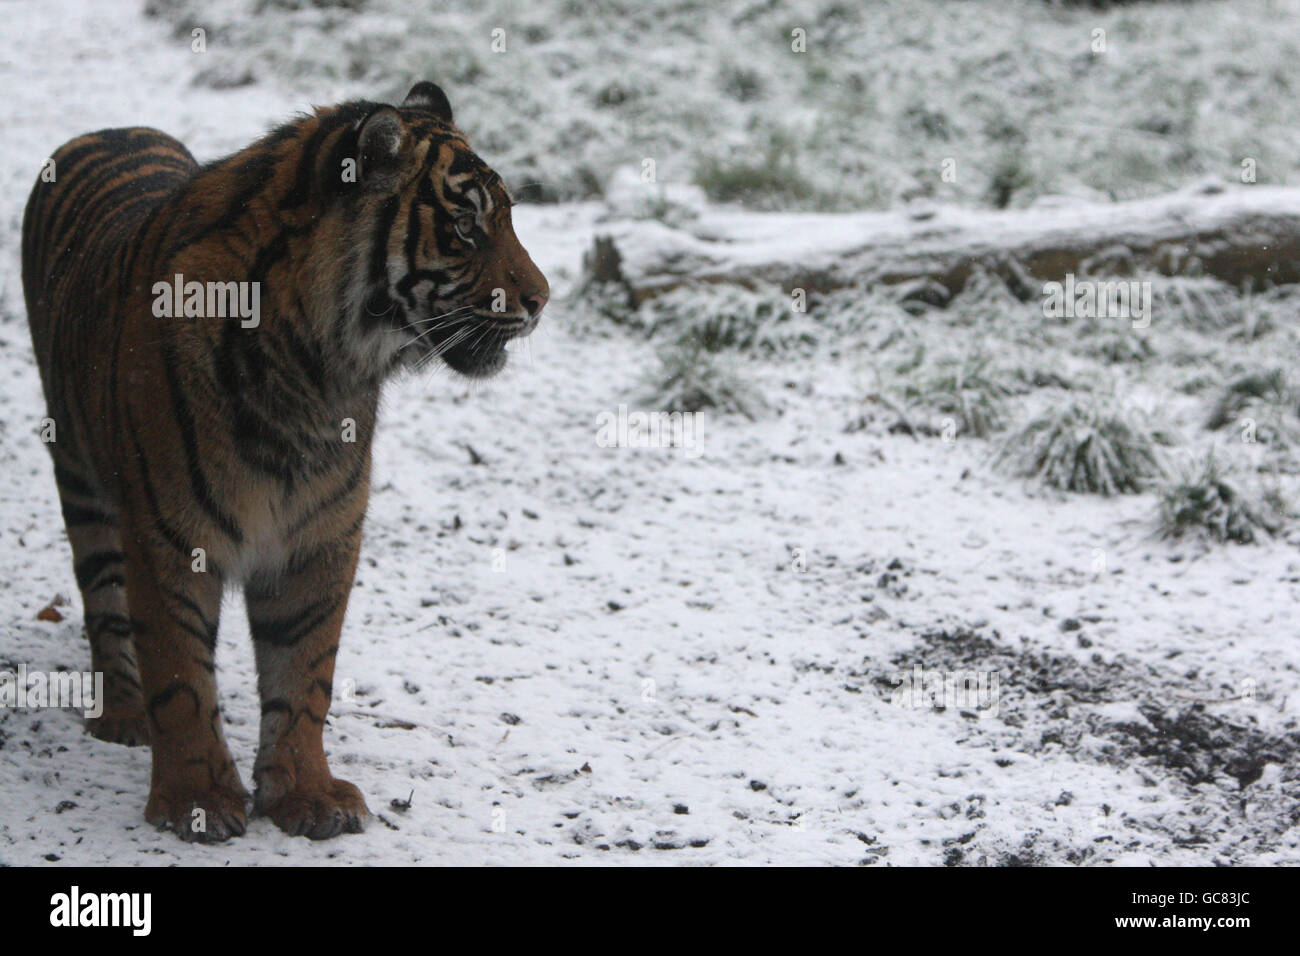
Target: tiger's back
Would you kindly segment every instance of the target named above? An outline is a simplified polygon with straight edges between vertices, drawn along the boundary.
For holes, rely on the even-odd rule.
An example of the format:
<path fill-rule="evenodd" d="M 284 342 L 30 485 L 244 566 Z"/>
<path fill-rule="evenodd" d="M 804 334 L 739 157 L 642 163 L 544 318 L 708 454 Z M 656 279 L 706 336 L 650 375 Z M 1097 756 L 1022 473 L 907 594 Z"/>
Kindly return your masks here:
<path fill-rule="evenodd" d="M 133 289 L 144 282 L 134 272 L 141 264 L 146 234 L 165 201 L 190 179 L 199 166 L 186 147 L 167 134 L 148 128 L 120 128 L 82 135 L 63 145 L 53 155 L 34 186 L 25 209 L 22 232 L 23 279 L 28 318 L 50 418 L 56 423 L 55 441 L 49 443 L 59 469 L 60 448 L 85 458 L 94 457 L 93 435 L 113 418 L 110 399 L 114 345 L 119 341 Z M 113 472 L 110 466 L 85 477 L 101 483 Z M 80 383 L 75 390 L 68 386 L 73 378 Z"/>

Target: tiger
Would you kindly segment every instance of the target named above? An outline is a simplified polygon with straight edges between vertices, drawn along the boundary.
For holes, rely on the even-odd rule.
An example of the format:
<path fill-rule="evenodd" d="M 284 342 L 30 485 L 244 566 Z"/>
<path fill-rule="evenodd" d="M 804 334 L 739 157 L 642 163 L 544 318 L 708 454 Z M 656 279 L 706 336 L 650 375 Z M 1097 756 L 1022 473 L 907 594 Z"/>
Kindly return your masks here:
<path fill-rule="evenodd" d="M 48 159 L 26 205 L 22 228 L 22 276 L 29 323 L 46 405 L 47 440 L 95 673 L 103 675 L 102 711 L 86 728 L 99 740 L 151 748 L 151 779 L 144 817 L 188 842 L 218 843 L 245 833 L 250 815 L 265 817 L 290 834 L 319 840 L 362 831 L 370 815 L 360 789 L 330 773 L 323 740 L 341 631 L 355 573 L 370 488 L 371 450 L 382 386 L 396 374 L 443 364 L 462 377 L 486 379 L 506 366 L 507 343 L 532 333 L 549 298 L 549 284 L 513 231 L 510 195 L 501 177 L 472 150 L 438 84 L 422 80 L 398 106 L 361 100 L 302 113 L 231 156 L 201 165 L 177 139 L 150 127 L 106 129 L 69 140 Z M 256 665 L 261 720 L 250 797 L 224 739 L 214 660 L 222 595 L 227 588 L 243 588 Z"/>

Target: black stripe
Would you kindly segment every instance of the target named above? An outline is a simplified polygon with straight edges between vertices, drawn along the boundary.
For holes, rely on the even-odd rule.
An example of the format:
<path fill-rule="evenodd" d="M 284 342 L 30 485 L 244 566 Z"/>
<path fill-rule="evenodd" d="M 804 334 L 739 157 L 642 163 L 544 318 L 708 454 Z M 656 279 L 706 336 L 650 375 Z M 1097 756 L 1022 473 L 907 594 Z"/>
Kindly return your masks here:
<path fill-rule="evenodd" d="M 54 473 L 55 479 L 61 493 L 68 492 L 85 497 L 95 497 L 96 491 L 90 483 L 66 468 L 57 459 L 54 463 Z"/>
<path fill-rule="evenodd" d="M 323 358 L 319 345 L 315 341 L 301 337 L 291 322 L 282 322 L 281 326 L 286 342 L 286 350 L 293 358 L 322 402 L 328 398 L 329 388 Z M 300 294 L 297 298 L 297 307 L 299 315 L 304 323 L 309 322 Z"/>
<path fill-rule="evenodd" d="M 127 422 L 133 446 L 136 450 L 141 474 L 141 484 L 144 491 L 154 525 L 165 540 L 181 553 L 189 557 L 191 553 L 190 545 L 170 523 L 163 517 L 155 488 L 151 480 L 144 450 L 134 423 L 134 419 L 128 411 Z"/>
<path fill-rule="evenodd" d="M 117 526 L 117 516 L 103 509 L 92 506 L 85 506 L 77 505 L 64 501 L 62 505 L 62 512 L 65 524 L 69 528 L 76 526 L 91 524 L 98 524 L 110 526 Z"/>
<path fill-rule="evenodd" d="M 219 625 L 219 621 L 209 619 L 196 602 L 187 595 L 172 588 L 163 588 L 164 595 L 184 608 L 199 621 L 198 627 L 182 619 L 174 608 L 167 608 L 169 615 L 185 631 L 195 637 L 210 650 L 215 650 Z"/>
<path fill-rule="evenodd" d="M 164 364 L 172 399 L 173 409 L 180 432 L 192 493 L 199 504 L 217 526 L 235 543 L 243 542 L 243 533 L 237 522 L 215 499 L 202 468 L 199 456 L 195 423 L 177 377 L 176 366 L 171 350 L 164 344 Z"/>
<path fill-rule="evenodd" d="M 216 218 L 197 227 L 179 237 L 168 250 L 166 261 L 170 261 L 178 254 L 190 246 L 201 242 L 212 234 L 227 229 L 245 215 L 250 201 L 258 194 L 264 191 L 272 180 L 274 167 L 277 161 L 273 149 L 266 152 L 258 152 L 242 161 L 233 177 L 237 184 L 235 194 Z M 207 172 L 217 174 L 220 166 L 209 166 L 191 182 L 195 189 L 203 190 Z M 229 193 L 229 189 L 222 189 L 221 194 Z M 260 148 L 261 142 L 249 148 Z"/>
<path fill-rule="evenodd" d="M 464 150 L 453 149 L 453 159 L 448 169 L 448 175 L 455 176 L 477 170 L 482 164 L 473 153 Z"/>
<path fill-rule="evenodd" d="M 162 207 L 160 203 L 153 205 L 139 224 L 136 236 L 136 241 L 124 244 L 127 250 L 127 254 L 124 260 L 121 273 L 124 282 L 129 289 L 134 281 L 134 272 L 137 259 L 145 237 L 153 226 Z"/>
<path fill-rule="evenodd" d="M 386 200 L 380 209 L 373 234 L 370 253 L 369 276 L 372 284 L 387 285 L 387 273 L 388 241 L 400 207 L 400 197 L 394 196 Z"/>
<path fill-rule="evenodd" d="M 200 713 L 200 700 L 197 692 L 189 683 L 179 682 L 173 682 L 149 700 L 148 705 L 148 710 L 150 718 L 155 727 L 162 728 L 156 716 L 156 711 L 170 702 L 175 696 L 183 691 L 187 693 L 193 700 L 195 716 Z"/>
<path fill-rule="evenodd" d="M 141 192 L 151 185 L 173 187 L 186 180 L 191 170 L 176 158 L 164 159 L 134 153 L 119 157 L 96 170 L 92 176 L 77 182 L 76 189 L 87 194 L 85 203 L 77 207 L 74 220 L 94 220 L 102 207 L 127 191 Z M 110 188 L 105 188 L 110 181 L 135 172 L 134 176 Z M 154 166 L 165 167 L 146 174 L 141 170 Z"/>
<path fill-rule="evenodd" d="M 61 188 L 48 212 L 51 218 L 51 226 L 57 230 L 48 234 L 48 239 L 54 239 L 87 217 L 90 207 L 98 205 L 104 197 L 98 193 L 105 184 L 115 178 L 131 173 L 133 167 L 140 165 L 140 157 L 138 153 L 116 154 L 107 162 L 68 182 L 66 178 L 59 178 Z M 117 188 L 107 191 L 108 196 L 116 192 Z"/>
<path fill-rule="evenodd" d="M 287 210 L 296 208 L 306 203 L 311 197 L 313 176 L 317 159 L 320 153 L 323 140 L 335 129 L 332 125 L 322 121 L 317 126 L 300 149 L 296 151 L 298 167 L 294 184 L 281 200 L 280 209 Z"/>
<path fill-rule="evenodd" d="M 429 281 L 433 283 L 434 291 L 440 294 L 442 289 L 451 279 L 450 274 L 443 270 L 434 270 L 411 267 L 410 271 L 397 283 L 396 291 L 414 308 L 416 304 L 412 295 L 412 291 L 415 285 L 422 281 Z"/>
<path fill-rule="evenodd" d="M 87 135 L 89 141 L 65 152 L 63 146 L 54 155 L 56 180 L 52 183 L 46 183 L 38 179 L 38 186 L 41 190 L 40 217 L 34 236 L 36 248 L 47 249 L 50 239 L 50 231 L 58 220 L 61 209 L 71 197 L 60 185 L 66 185 L 70 173 L 79 172 L 83 164 L 100 156 L 106 157 L 138 156 L 138 144 L 133 142 L 133 136 L 145 132 L 156 139 L 163 136 L 155 131 L 144 131 L 118 128 L 104 130 Z M 174 148 L 180 144 L 158 140 L 163 145 Z M 72 185 L 74 194 L 82 189 L 80 182 Z"/>
<path fill-rule="evenodd" d="M 316 629 L 336 611 L 346 596 L 342 595 L 315 601 L 295 613 L 275 618 L 255 618 L 250 615 L 250 628 L 254 642 L 281 647 L 292 647 Z"/>
<path fill-rule="evenodd" d="M 354 520 L 351 524 L 339 537 L 342 540 L 350 540 L 362 529 L 366 515 L 364 509 Z"/>
<path fill-rule="evenodd" d="M 338 645 L 336 644 L 328 648 L 309 663 L 307 670 L 312 670 L 317 666 L 326 660 L 336 655 L 338 650 Z"/>
<path fill-rule="evenodd" d="M 281 430 L 257 407 L 240 399 L 233 411 L 233 438 L 235 451 L 243 462 L 281 481 L 287 486 L 292 487 L 300 471 L 305 456 L 289 434 Z"/>
<path fill-rule="evenodd" d="M 417 268 L 417 257 L 420 235 L 420 214 L 421 203 L 411 202 L 407 219 L 407 233 L 404 243 L 404 250 L 408 268 L 408 272 L 414 272 Z M 424 182 L 428 181 L 426 176 Z"/>
<path fill-rule="evenodd" d="M 209 620 L 197 603 L 184 593 L 171 588 L 164 588 L 166 596 L 185 607 L 197 617 L 206 631 L 216 632 L 218 626 L 216 622 Z"/>
<path fill-rule="evenodd" d="M 123 553 L 119 550 L 108 550 L 94 553 L 87 556 L 75 566 L 74 571 L 78 586 L 83 592 L 91 589 L 92 585 L 106 569 L 120 565 L 124 559 Z"/>
<path fill-rule="evenodd" d="M 220 177 L 228 166 L 233 167 L 233 196 L 219 216 L 196 227 L 179 238 L 169 251 L 168 260 L 183 249 L 201 241 L 213 233 L 225 230 L 245 214 L 251 200 L 274 182 L 274 168 L 282 160 L 276 151 L 284 143 L 295 138 L 299 128 L 297 123 L 288 123 L 274 129 L 266 136 L 232 156 L 214 161 L 203 166 L 194 180 L 196 192 L 214 192 L 219 195 L 229 195 L 232 191 L 230 183 L 222 183 L 220 189 L 208 190 L 205 181 L 210 176 Z"/>
<path fill-rule="evenodd" d="M 351 497 L 367 471 L 369 455 L 361 454 L 344 480 L 343 484 L 327 497 L 312 507 L 304 514 L 290 525 L 284 537 L 291 539 L 295 537 L 315 519 L 326 514 L 342 501 Z"/>
<path fill-rule="evenodd" d="M 340 131 L 333 143 L 328 156 L 324 161 L 321 188 L 324 199 L 342 195 L 352 197 L 361 194 L 364 185 L 357 174 L 350 183 L 342 179 L 343 162 L 348 159 L 358 161 L 353 173 L 359 173 L 358 140 L 358 131 L 352 128 L 353 123 L 369 114 L 374 107 L 370 104 L 361 109 L 359 104 L 345 104 L 330 120 L 337 118 L 337 123 L 330 124 Z"/>
<path fill-rule="evenodd" d="M 217 630 L 215 626 L 203 629 L 197 628 L 181 617 L 175 609 L 168 607 L 167 612 L 172 621 L 184 631 L 194 637 L 210 651 L 215 650 L 217 639 Z"/>
<path fill-rule="evenodd" d="M 138 678 L 133 674 L 121 667 L 117 667 L 111 671 L 111 675 L 115 677 L 119 683 L 123 683 L 137 690 L 142 690 L 141 684 Z"/>
<path fill-rule="evenodd" d="M 302 228 L 285 228 L 279 232 L 268 242 L 259 249 L 255 258 L 248 271 L 248 279 L 265 285 L 271 268 L 287 255 L 290 238 L 302 235 L 309 230 Z"/>
<path fill-rule="evenodd" d="M 120 638 L 130 637 L 133 632 L 132 622 L 125 615 L 115 612 L 104 612 L 87 616 L 86 625 L 88 633 L 92 640 L 104 634 L 108 634 Z"/>
<path fill-rule="evenodd" d="M 93 140 L 61 155 L 59 150 L 51 157 L 55 162 L 55 182 L 48 182 L 38 179 L 36 188 L 40 191 L 39 215 L 34 232 L 34 247 L 44 250 L 48 247 L 49 231 L 54 224 L 56 207 L 62 202 L 62 192 L 59 188 L 61 176 L 66 183 L 67 173 L 77 168 L 81 161 L 91 158 L 97 153 L 110 151 L 110 145 L 97 135 Z"/>
<path fill-rule="evenodd" d="M 132 219 L 144 204 L 157 203 L 176 190 L 185 180 L 185 174 L 175 171 L 166 171 L 140 176 L 100 194 L 68 224 L 69 228 L 81 233 L 77 240 L 82 247 L 89 247 L 101 233 L 121 227 Z M 111 207 L 101 213 L 100 209 L 104 206 Z"/>

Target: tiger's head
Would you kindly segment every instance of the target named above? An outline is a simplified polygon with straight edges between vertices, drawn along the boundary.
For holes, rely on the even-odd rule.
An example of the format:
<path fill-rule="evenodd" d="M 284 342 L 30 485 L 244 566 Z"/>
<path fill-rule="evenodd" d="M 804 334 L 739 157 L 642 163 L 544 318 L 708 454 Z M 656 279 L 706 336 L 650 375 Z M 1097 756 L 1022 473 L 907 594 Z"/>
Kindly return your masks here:
<path fill-rule="evenodd" d="M 431 82 L 420 82 L 398 107 L 370 104 L 353 122 L 357 182 L 346 228 L 361 232 L 352 244 L 365 258 L 353 263 L 356 279 L 345 297 L 353 303 L 357 328 L 367 350 L 386 368 L 422 366 L 438 358 L 460 374 L 487 378 L 506 365 L 506 342 L 533 332 L 549 296 L 548 282 L 515 235 L 511 217 L 512 200 L 500 177 L 471 149 L 463 133 L 454 125 L 451 108 L 443 91 Z"/>

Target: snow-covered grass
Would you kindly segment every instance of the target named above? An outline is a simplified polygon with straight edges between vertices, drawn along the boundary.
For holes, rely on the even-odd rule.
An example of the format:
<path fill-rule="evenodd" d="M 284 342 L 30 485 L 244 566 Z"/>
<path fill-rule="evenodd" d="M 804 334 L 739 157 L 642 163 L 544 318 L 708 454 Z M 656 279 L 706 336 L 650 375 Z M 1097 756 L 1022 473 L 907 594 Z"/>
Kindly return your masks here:
<path fill-rule="evenodd" d="M 516 183 L 545 178 L 556 196 L 617 180 L 632 136 L 619 125 L 642 115 L 661 152 L 662 203 L 520 204 L 515 224 L 555 293 L 542 324 L 497 381 L 471 385 L 445 374 L 406 378 L 388 390 L 376 445 L 372 504 L 340 653 L 326 744 L 336 773 L 359 784 L 377 815 L 366 835 L 314 845 L 256 818 L 243 838 L 213 849 L 183 844 L 142 824 L 150 755 L 94 741 L 73 712 L 0 709 L 0 863 L 239 864 L 1182 864 L 1300 864 L 1300 652 L 1293 611 L 1300 594 L 1300 532 L 1290 524 L 1244 548 L 1157 536 L 1158 495 L 1073 495 L 1008 478 L 988 466 L 991 439 L 896 428 L 911 401 L 931 419 L 976 376 L 1016 429 L 1060 396 L 1115 395 L 1165 419 L 1187 449 L 1212 439 L 1237 474 L 1294 484 L 1297 470 L 1280 443 L 1204 428 L 1224 387 L 1299 354 L 1300 316 L 1285 290 L 1210 294 L 1221 321 L 1189 290 L 1161 292 L 1147 331 L 1050 321 L 995 276 L 977 276 L 943 309 L 921 289 L 856 288 L 809 298 L 807 313 L 770 311 L 785 292 L 696 288 L 634 311 L 618 292 L 580 288 L 582 258 L 606 217 L 634 215 L 707 228 L 716 212 L 684 189 L 702 158 L 807 121 L 823 138 L 802 140 L 794 153 L 815 193 L 765 202 L 883 202 L 914 167 L 932 168 L 935 142 L 976 143 L 988 110 L 1054 102 L 1053 122 L 1110 122 L 1159 107 L 1159 100 L 1117 96 L 1122 77 L 1198 79 L 1202 105 L 1232 94 L 1235 113 L 1140 137 L 1208 150 L 1248 131 L 1287 156 L 1259 170 L 1282 179 L 1295 159 L 1290 101 L 1260 106 L 1290 40 L 1258 19 L 1291 3 L 1159 5 L 1097 14 L 1021 3 L 815 5 L 809 43 L 837 53 L 784 65 L 762 62 L 758 32 L 788 16 L 778 4 L 713 13 L 705 3 L 647 9 L 610 3 L 492 7 L 481 17 L 403 2 L 269 3 L 251 26 L 227 26 L 249 3 L 211 0 L 209 54 L 190 54 L 186 14 L 170 15 L 179 33 L 140 18 L 136 2 L 10 0 L 0 59 L 12 97 L 0 173 L 0 395 L 0 609 L 0 668 L 83 669 L 89 660 L 48 458 L 34 433 L 43 409 L 16 276 L 20 207 L 44 156 L 88 128 L 146 122 L 181 136 L 201 160 L 232 150 L 309 100 L 399 95 L 412 77 L 445 79 L 470 136 Z M 688 369 L 715 389 L 714 362 L 762 400 L 752 419 L 702 409 L 704 453 L 599 445 L 597 420 L 623 404 L 657 412 L 655 356 L 704 329 L 708 342 Z M 246 779 L 257 743 L 254 665 L 239 600 L 226 605 L 218 654 L 226 734 Z M 1062 189 L 1108 167 L 1091 127 L 1051 145 L 1032 114 L 1024 118 L 1031 168 L 1050 159 Z M 993 699 L 940 701 L 901 692 L 918 672 L 925 678 L 997 677 Z M 1085 51 L 1093 21 L 1125 55 L 1098 63 L 1041 52 L 1065 41 Z M 490 55 L 493 17 L 508 28 L 512 51 L 536 43 L 545 56 Z M 1184 174 L 1157 149 L 1150 180 L 1126 180 L 1139 191 Z M 962 171 L 951 195 L 981 202 L 987 183 Z M 822 129 L 800 96 L 840 122 L 853 110 L 856 125 Z M 730 58 L 756 75 L 731 75 L 721 102 L 713 86 Z M 1151 349 L 1117 364 L 1126 337 L 1141 331 Z M 36 617 L 58 594 L 72 596 L 61 622 Z M 1246 40 L 1260 43 L 1257 59 L 1232 59 Z"/>
<path fill-rule="evenodd" d="M 1061 490 L 1111 495 L 1142 492 L 1167 473 L 1163 446 L 1169 443 L 1165 434 L 1120 400 L 1109 396 L 1080 397 L 1066 394 L 1062 401 L 1036 416 L 1002 442 L 994 462 L 1005 465 L 1015 473 Z"/>
<path fill-rule="evenodd" d="M 986 438 L 1005 427 L 1007 397 L 1015 390 L 1004 372 L 996 368 L 990 355 L 979 350 L 941 357 L 926 364 L 924 348 L 918 348 L 912 357 L 892 371 L 901 383 L 900 389 L 906 403 L 918 406 L 928 413 L 951 420 L 951 433 Z"/>
<path fill-rule="evenodd" d="M 735 285 L 720 284 L 700 287 L 684 287 L 653 299 L 634 316 L 648 335 L 688 341 L 710 352 L 731 349 L 769 356 L 778 355 L 815 342 L 815 330 L 801 312 L 793 311 L 791 297 L 778 288 L 766 287 L 754 290 Z"/>
<path fill-rule="evenodd" d="M 1278 534 L 1292 510 L 1276 487 L 1247 489 L 1212 450 L 1203 459 L 1184 466 L 1177 477 L 1160 490 L 1160 513 L 1161 533 L 1170 539 L 1192 535 L 1204 535 L 1217 542 L 1255 543 L 1261 536 Z"/>
<path fill-rule="evenodd" d="M 707 409 L 726 414 L 738 414 L 755 421 L 762 408 L 762 401 L 742 372 L 697 339 L 688 338 L 659 350 L 657 367 L 648 376 L 644 397 L 651 407 L 672 412 L 699 412 Z"/>
<path fill-rule="evenodd" d="M 1118 5 L 1110 9 L 1032 0 L 892 0 L 860 4 L 829 0 L 715 3 L 704 0 L 496 0 L 470 5 L 443 0 L 150 0 L 145 4 L 186 40 L 196 26 L 209 31 L 196 82 L 213 87 L 272 77 L 320 103 L 353 96 L 400 97 L 415 78 L 442 82 L 476 142 L 527 198 L 579 198 L 599 195 L 614 169 L 654 160 L 660 183 L 699 183 L 713 199 L 775 209 L 887 207 L 902 198 L 924 196 L 970 204 L 1021 205 L 1043 194 L 1126 197 L 1154 195 L 1204 175 L 1238 179 L 1247 160 L 1258 182 L 1286 183 L 1300 171 L 1300 85 L 1288 65 L 1300 58 L 1300 38 L 1287 27 L 1300 17 L 1300 0 L 1246 0 Z"/>
<path fill-rule="evenodd" d="M 874 420 L 887 432 L 985 439 L 1010 428 L 993 451 L 993 462 L 1057 488 L 1106 494 L 1151 490 L 1165 475 L 1170 452 L 1200 448 L 1207 430 L 1219 433 L 1221 458 L 1235 469 L 1281 475 L 1291 487 L 1300 482 L 1300 398 L 1293 371 L 1277 357 L 1300 354 L 1300 301 L 1290 286 L 1245 293 L 1214 280 L 1150 275 L 1139 278 L 1151 285 L 1151 323 L 1141 329 L 1119 318 L 1045 319 L 1041 301 L 1019 299 L 1001 279 L 983 274 L 944 306 L 930 304 L 924 285 L 851 287 L 808 297 L 805 308 L 796 308 L 789 293 L 770 285 L 751 288 L 725 283 L 680 286 L 633 309 L 616 287 L 590 286 L 583 290 L 584 311 L 593 316 L 594 326 L 629 330 L 655 344 L 699 343 L 709 352 L 783 364 L 799 356 L 846 362 L 860 371 L 863 408 L 846 423 L 856 432 Z"/>
<path fill-rule="evenodd" d="M 1210 429 L 1221 429 L 1233 426 L 1242 427 L 1246 420 L 1255 422 L 1256 437 L 1266 441 L 1293 443 L 1300 428 L 1300 393 L 1290 381 L 1291 373 L 1286 367 L 1275 366 L 1242 375 L 1229 382 L 1221 389 L 1205 426 Z"/>

